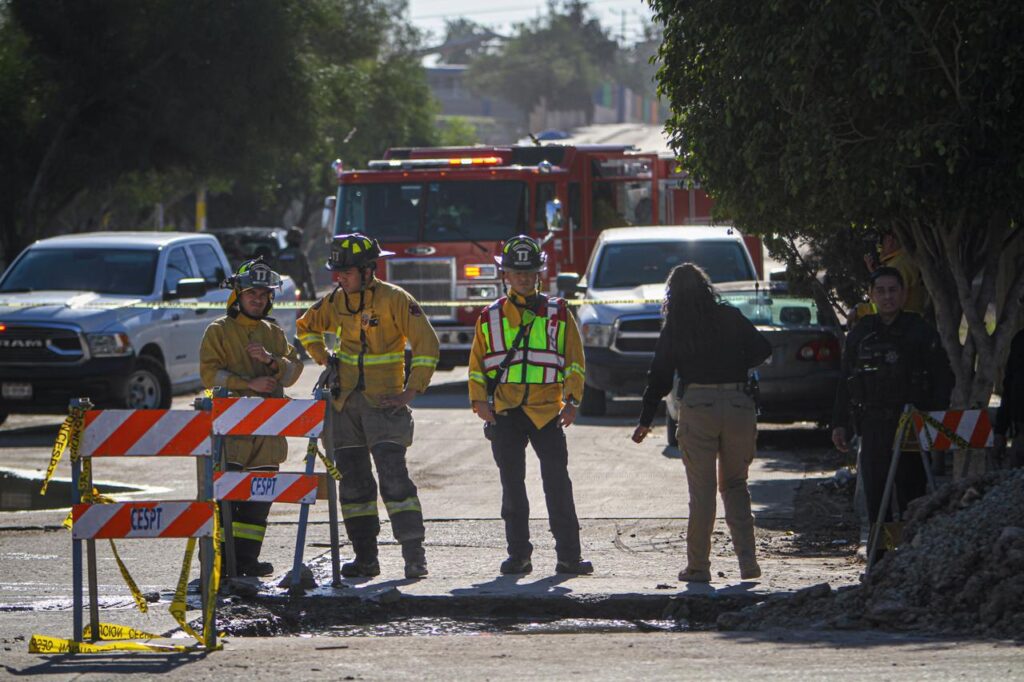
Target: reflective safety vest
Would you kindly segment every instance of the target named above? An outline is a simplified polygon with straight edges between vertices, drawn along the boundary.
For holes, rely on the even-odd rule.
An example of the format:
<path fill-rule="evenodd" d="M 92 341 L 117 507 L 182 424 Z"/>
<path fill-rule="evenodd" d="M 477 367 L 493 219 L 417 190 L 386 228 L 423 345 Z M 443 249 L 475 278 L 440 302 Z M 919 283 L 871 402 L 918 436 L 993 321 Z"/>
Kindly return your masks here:
<path fill-rule="evenodd" d="M 564 383 L 565 373 L 565 344 L 566 308 L 564 300 L 559 298 L 548 298 L 542 295 L 541 300 L 535 308 L 544 311 L 544 316 L 538 315 L 529 309 L 523 310 L 523 324 L 529 324 L 530 328 L 518 345 L 510 363 L 502 376 L 498 377 L 499 367 L 506 357 L 520 331 L 519 325 L 513 326 L 503 312 L 507 296 L 496 300 L 481 313 L 481 330 L 486 342 L 486 350 L 483 359 L 483 367 L 488 377 L 501 383 L 540 384 Z M 532 316 L 532 321 L 526 322 Z"/>

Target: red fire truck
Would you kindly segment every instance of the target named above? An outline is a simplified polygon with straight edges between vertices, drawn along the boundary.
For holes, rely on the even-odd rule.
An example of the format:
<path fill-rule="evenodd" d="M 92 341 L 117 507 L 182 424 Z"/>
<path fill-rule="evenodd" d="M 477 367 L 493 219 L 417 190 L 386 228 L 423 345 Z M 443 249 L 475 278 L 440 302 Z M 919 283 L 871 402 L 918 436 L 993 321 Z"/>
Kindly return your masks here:
<path fill-rule="evenodd" d="M 385 260 L 377 275 L 406 289 L 420 301 L 459 302 L 463 304 L 424 306 L 441 340 L 441 366 L 466 364 L 479 308 L 502 293 L 501 279 L 493 258 L 503 240 L 522 232 L 542 241 L 549 258 L 547 287 L 551 289 L 559 272 L 583 272 L 599 232 L 608 227 L 659 224 L 660 163 L 656 154 L 634 152 L 631 147 L 602 145 L 574 146 L 533 146 L 430 148 L 394 148 L 363 170 L 346 170 L 335 161 L 339 187 L 333 202 L 333 234 L 361 231 L 374 237 L 398 255 Z"/>

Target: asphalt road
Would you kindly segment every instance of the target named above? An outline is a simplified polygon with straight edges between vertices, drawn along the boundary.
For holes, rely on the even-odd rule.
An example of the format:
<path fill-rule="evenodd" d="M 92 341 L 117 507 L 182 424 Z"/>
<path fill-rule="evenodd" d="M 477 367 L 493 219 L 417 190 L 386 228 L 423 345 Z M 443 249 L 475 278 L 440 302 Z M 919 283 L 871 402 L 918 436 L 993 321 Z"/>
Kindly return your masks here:
<path fill-rule="evenodd" d="M 378 600 L 391 593 L 414 599 L 554 599 L 591 600 L 699 595 L 712 598 L 789 592 L 824 581 L 838 586 L 855 584 L 863 567 L 851 561 L 777 551 L 792 515 L 795 490 L 807 475 L 807 456 L 828 447 L 827 440 L 805 428 L 764 431 L 749 481 L 758 525 L 763 554 L 763 580 L 741 583 L 723 521 L 717 530 L 711 586 L 678 584 L 675 575 L 684 563 L 687 499 L 683 468 L 677 451 L 667 446 L 663 427 L 638 447 L 628 439 L 639 410 L 639 401 L 616 401 L 605 418 L 583 418 L 568 430 L 570 460 L 585 556 L 595 562 L 595 575 L 576 578 L 554 575 L 554 557 L 535 458 L 527 465 L 535 544 L 534 573 L 520 580 L 498 578 L 497 566 L 504 557 L 498 477 L 478 420 L 469 410 L 463 370 L 438 373 L 431 390 L 413 403 L 417 434 L 408 460 L 425 512 L 430 578 L 420 581 L 403 580 L 399 550 L 386 523 L 381 538 L 382 576 L 330 588 L 326 503 L 314 505 L 304 555 L 321 585 L 312 597 Z M 190 662 L 68 658 L 46 660 L 25 653 L 27 635 L 38 632 L 66 637 L 70 632 L 70 542 L 59 526 L 65 510 L 0 512 L 0 640 L 8 673 L 104 678 L 163 672 L 173 678 L 210 679 L 243 674 L 254 679 L 344 677 L 353 679 L 534 678 L 710 678 L 787 677 L 885 678 L 1008 677 L 1024 669 L 1016 648 L 987 643 L 922 640 L 876 633 L 795 634 L 743 636 L 694 632 L 636 634 L 624 632 L 500 635 L 485 633 L 398 637 L 316 637 L 232 638 L 224 651 Z M 124 541 L 117 546 L 143 591 L 159 592 L 160 600 L 147 615 L 137 613 L 105 547 L 100 548 L 99 578 L 103 620 L 174 633 L 166 605 L 180 566 L 182 540 Z M 195 465 L 182 459 L 118 458 L 96 462 L 96 481 L 141 487 L 117 499 L 189 498 L 195 495 Z M 42 477 L 61 418 L 50 416 L 11 416 L 0 430 L 0 469 L 15 470 L 28 477 Z M 264 553 L 282 576 L 291 563 L 298 511 L 296 506 L 274 505 Z M 309 364 L 290 396 L 307 397 L 319 371 Z M 301 470 L 306 443 L 293 439 L 285 469 Z M 192 396 L 179 396 L 173 407 L 191 410 Z M 62 462 L 59 477 L 68 478 L 69 466 Z M 268 582 L 262 593 L 278 594 Z"/>

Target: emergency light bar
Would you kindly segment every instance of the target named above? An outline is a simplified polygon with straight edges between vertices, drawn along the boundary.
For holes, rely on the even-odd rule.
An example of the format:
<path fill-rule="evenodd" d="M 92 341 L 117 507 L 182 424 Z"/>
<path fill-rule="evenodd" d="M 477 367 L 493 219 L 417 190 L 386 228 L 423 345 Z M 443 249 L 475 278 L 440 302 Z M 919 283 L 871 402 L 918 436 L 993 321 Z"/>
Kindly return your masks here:
<path fill-rule="evenodd" d="M 503 161 L 501 157 L 493 156 L 480 157 L 445 158 L 429 159 L 405 159 L 373 160 L 368 163 L 368 168 L 380 170 L 411 168 L 428 168 L 474 166 L 499 165 Z"/>

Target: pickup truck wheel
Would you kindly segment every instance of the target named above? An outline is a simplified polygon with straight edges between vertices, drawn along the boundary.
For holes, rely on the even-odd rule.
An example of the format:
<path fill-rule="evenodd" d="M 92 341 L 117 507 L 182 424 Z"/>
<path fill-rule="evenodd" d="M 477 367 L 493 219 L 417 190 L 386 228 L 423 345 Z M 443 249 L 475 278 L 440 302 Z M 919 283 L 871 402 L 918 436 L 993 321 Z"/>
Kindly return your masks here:
<path fill-rule="evenodd" d="M 128 377 L 125 386 L 124 404 L 127 409 L 165 409 L 170 408 L 171 400 L 170 379 L 160 362 L 150 357 L 142 356 L 137 359 L 135 367 Z"/>
<path fill-rule="evenodd" d="M 679 423 L 670 416 L 666 415 L 666 420 L 667 440 L 669 446 L 678 448 L 677 429 Z"/>
<path fill-rule="evenodd" d="M 584 416 L 604 416 L 606 412 L 606 392 L 585 384 L 583 396 L 580 407 L 580 413 Z"/>

